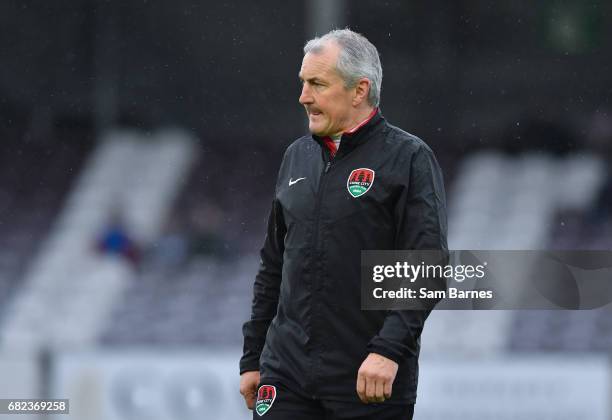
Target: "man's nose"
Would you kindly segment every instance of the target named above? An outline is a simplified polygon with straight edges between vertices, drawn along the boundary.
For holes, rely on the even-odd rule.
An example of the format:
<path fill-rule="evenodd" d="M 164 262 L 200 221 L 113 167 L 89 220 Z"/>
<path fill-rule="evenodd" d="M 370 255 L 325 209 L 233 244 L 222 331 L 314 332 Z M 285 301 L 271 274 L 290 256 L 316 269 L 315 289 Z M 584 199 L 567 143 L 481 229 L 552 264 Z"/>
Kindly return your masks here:
<path fill-rule="evenodd" d="M 302 87 L 301 96 L 300 94 L 299 100 L 300 104 L 304 105 L 305 104 L 309 104 L 313 102 L 313 99 L 308 86 L 305 82 Z"/>

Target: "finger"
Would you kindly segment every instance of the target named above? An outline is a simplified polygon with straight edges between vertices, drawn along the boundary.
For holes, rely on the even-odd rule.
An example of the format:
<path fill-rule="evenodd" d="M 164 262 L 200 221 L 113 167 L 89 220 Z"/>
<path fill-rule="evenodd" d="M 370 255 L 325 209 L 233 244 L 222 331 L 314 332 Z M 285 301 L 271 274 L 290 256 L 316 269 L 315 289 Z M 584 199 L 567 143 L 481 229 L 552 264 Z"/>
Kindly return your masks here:
<path fill-rule="evenodd" d="M 391 398 L 392 392 L 392 381 L 387 381 L 384 386 L 384 395 L 385 399 L 387 399 Z"/>
<path fill-rule="evenodd" d="M 255 402 L 255 394 L 248 394 L 243 398 L 245 398 L 245 402 L 247 406 L 248 409 L 253 409 Z"/>
<path fill-rule="evenodd" d="M 384 384 L 382 380 L 377 380 L 375 386 L 375 401 L 378 402 L 382 402 L 385 400 L 384 395 Z"/>
<path fill-rule="evenodd" d="M 365 393 L 366 383 L 365 378 L 362 374 L 358 374 L 356 390 L 358 395 L 360 399 L 363 403 L 367 403 L 367 401 Z"/>
<path fill-rule="evenodd" d="M 366 398 L 368 402 L 373 402 L 375 401 L 376 389 L 376 382 L 373 378 L 369 377 L 370 378 L 366 378 Z"/>
<path fill-rule="evenodd" d="M 256 393 L 258 388 L 259 382 L 259 374 L 257 374 L 256 378 L 247 377 L 241 378 L 239 392 L 244 396 L 251 394 Z"/>

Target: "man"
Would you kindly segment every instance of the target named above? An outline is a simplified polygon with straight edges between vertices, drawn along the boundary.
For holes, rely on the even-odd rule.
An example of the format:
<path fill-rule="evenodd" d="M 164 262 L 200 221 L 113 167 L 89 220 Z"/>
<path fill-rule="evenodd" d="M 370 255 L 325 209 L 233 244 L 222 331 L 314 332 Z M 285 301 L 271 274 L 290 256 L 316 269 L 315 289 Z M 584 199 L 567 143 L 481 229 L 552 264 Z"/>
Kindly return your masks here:
<path fill-rule="evenodd" d="M 383 72 L 377 50 L 365 37 L 347 29 L 333 31 L 307 43 L 299 77 L 303 86 L 299 101 L 306 110 L 311 134 L 300 138 L 288 147 L 280 168 L 259 270 L 255 280 L 251 319 L 244 326 L 244 353 L 240 362 L 241 382 L 240 390 L 255 418 L 284 419 L 411 419 L 416 396 L 420 336 L 428 311 L 362 311 L 360 296 L 360 251 L 367 249 L 426 249 L 447 250 L 445 198 L 441 172 L 431 150 L 423 141 L 387 123 L 378 109 Z"/>

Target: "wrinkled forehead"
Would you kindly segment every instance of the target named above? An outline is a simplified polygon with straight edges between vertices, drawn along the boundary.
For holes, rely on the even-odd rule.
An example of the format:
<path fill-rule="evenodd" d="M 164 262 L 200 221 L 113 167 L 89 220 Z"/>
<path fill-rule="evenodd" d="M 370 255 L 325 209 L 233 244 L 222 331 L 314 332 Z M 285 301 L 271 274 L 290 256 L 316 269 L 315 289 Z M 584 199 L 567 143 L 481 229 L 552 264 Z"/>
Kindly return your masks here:
<path fill-rule="evenodd" d="M 319 48 L 305 54 L 303 58 L 301 68 L 299 73 L 299 77 L 305 80 L 312 77 L 332 76 L 337 75 L 336 65 L 339 49 L 335 44 L 329 43 L 325 43 Z"/>

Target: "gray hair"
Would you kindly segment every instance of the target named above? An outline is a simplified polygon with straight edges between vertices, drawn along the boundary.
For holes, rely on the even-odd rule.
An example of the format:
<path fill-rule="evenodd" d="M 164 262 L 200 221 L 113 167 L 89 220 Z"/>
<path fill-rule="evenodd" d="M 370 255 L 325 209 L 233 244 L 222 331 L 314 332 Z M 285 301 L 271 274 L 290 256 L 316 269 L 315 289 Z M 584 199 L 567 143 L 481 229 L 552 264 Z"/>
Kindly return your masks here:
<path fill-rule="evenodd" d="M 360 78 L 367 78 L 370 82 L 370 89 L 367 100 L 370 105 L 378 107 L 380 100 L 380 94 L 382 82 L 382 68 L 378 52 L 375 46 L 364 36 L 349 29 L 344 29 L 340 30 L 333 30 L 320 37 L 316 37 L 308 41 L 304 47 L 304 54 L 311 53 L 320 53 L 328 42 L 333 41 L 340 47 L 340 50 L 336 66 L 338 72 L 344 80 L 346 88 L 350 88 L 355 87 Z"/>

